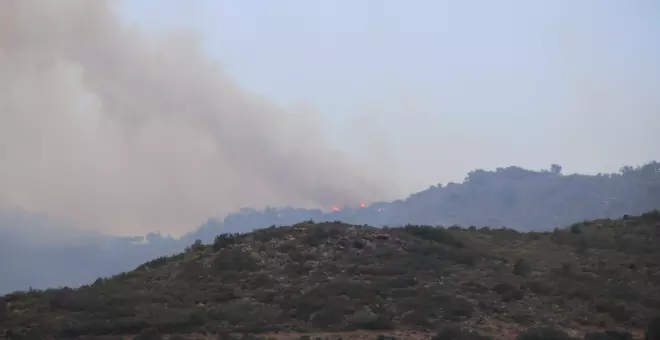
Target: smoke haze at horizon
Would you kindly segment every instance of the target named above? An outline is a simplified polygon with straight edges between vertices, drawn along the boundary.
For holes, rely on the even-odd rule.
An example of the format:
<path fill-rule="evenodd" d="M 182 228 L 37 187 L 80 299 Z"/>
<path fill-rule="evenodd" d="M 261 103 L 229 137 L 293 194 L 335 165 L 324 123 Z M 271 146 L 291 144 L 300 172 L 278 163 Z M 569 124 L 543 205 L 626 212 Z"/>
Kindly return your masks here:
<path fill-rule="evenodd" d="M 398 60 L 392 48 L 407 34 L 425 35 L 407 25 L 400 28 L 403 33 L 385 38 L 397 25 L 381 26 L 383 34 L 361 34 L 378 42 L 364 47 L 352 41 L 317 39 L 331 46 L 318 51 L 305 44 L 317 38 L 265 34 L 270 23 L 276 33 L 281 22 L 268 19 L 254 25 L 259 33 L 245 37 L 242 26 L 234 22 L 225 23 L 225 36 L 245 40 L 244 45 L 229 40 L 214 52 L 205 37 L 185 31 L 158 30 L 158 36 L 146 33 L 149 24 L 133 18 L 138 26 L 128 26 L 108 1 L 63 1 L 55 3 L 10 0 L 0 3 L 0 159 L 0 207 L 18 207 L 70 218 L 80 227 L 127 235 L 157 230 L 179 234 L 191 229 L 208 217 L 227 213 L 244 206 L 259 207 L 266 205 L 327 206 L 398 197 L 434 183 L 460 179 L 469 169 L 513 165 L 537 168 L 560 162 L 567 170 L 583 172 L 616 171 L 619 166 L 642 163 L 656 156 L 660 142 L 650 136 L 660 125 L 659 101 L 653 90 L 660 87 L 660 70 L 653 57 L 660 57 L 644 20 L 626 31 L 651 47 L 620 52 L 625 33 L 605 38 L 643 11 L 629 6 L 609 31 L 602 31 L 608 15 L 604 10 L 589 12 L 586 5 L 518 6 L 519 16 L 467 15 L 467 7 L 447 6 L 438 25 L 480 47 L 471 49 L 440 34 L 438 40 L 448 46 L 443 65 L 428 64 L 421 42 L 406 45 L 427 69 L 400 62 L 389 65 L 392 76 L 378 76 L 378 65 Z M 489 45 L 483 32 L 464 30 L 475 23 L 475 18 L 500 25 L 494 31 L 515 33 L 529 27 L 538 43 L 519 54 L 529 62 L 520 65 L 508 60 L 516 43 L 502 38 Z M 318 64 L 346 79 L 344 83 L 331 79 L 323 86 Z M 286 1 L 281 10 L 313 11 L 303 3 Z M 388 2 L 368 20 L 371 24 L 396 6 Z M 243 16 L 262 19 L 270 4 L 252 13 L 241 7 Z M 200 1 L 190 3 L 192 13 L 213 12 Z M 312 109 L 288 110 L 291 101 L 309 102 Z M 182 2 L 165 2 L 155 5 L 176 13 Z M 326 24 L 336 19 L 341 6 L 327 9 Z M 353 14 L 345 14 L 347 28 L 364 18 Z M 555 63 L 534 65 L 543 53 Z M 251 44 L 255 52 L 246 56 L 239 48 Z M 342 92 L 338 88 L 354 80 L 357 85 Z M 330 50 L 336 54 L 323 58 L 316 52 Z M 541 12 L 551 18 L 533 23 Z M 432 74 L 434 83 L 420 75 L 422 71 Z M 488 58 L 467 51 L 492 52 Z M 366 52 L 382 53 L 381 61 Z M 597 19 L 584 20 L 589 13 Z"/>
<path fill-rule="evenodd" d="M 99 228 L 108 232 L 142 233 L 156 229 L 171 233 L 192 227 L 212 215 L 226 213 L 248 205 L 288 204 L 304 206 L 328 206 L 337 202 L 357 202 L 364 197 L 382 197 L 384 187 L 367 169 L 326 144 L 313 114 L 285 112 L 266 99 L 238 88 L 213 62 L 201 53 L 195 37 L 174 34 L 162 39 L 148 39 L 135 28 L 124 26 L 108 1 L 70 1 L 52 3 L 33 1 L 5 1 L 0 4 L 0 20 L 4 28 L 0 36 L 0 91 L 2 146 L 0 152 L 3 168 L 0 172 L 0 206 L 15 206 L 68 218 L 83 228 Z"/>

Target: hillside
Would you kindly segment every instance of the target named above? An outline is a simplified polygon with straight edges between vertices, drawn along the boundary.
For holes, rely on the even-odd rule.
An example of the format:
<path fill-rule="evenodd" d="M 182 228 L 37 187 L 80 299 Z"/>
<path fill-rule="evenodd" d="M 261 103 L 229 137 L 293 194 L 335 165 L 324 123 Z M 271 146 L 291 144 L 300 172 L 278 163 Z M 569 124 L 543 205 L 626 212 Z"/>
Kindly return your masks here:
<path fill-rule="evenodd" d="M 442 228 L 415 226 L 383 229 L 339 223 L 302 223 L 289 227 L 270 228 L 243 235 L 220 234 L 212 245 L 193 244 L 183 253 L 150 261 L 129 272 L 76 289 L 58 289 L 14 293 L 1 298 L 0 326 L 13 336 L 25 335 L 40 339 L 50 335 L 66 338 L 137 334 L 141 332 L 180 333 L 244 333 L 337 332 L 366 329 L 386 333 L 392 330 L 425 332 L 449 324 L 460 325 L 497 339 L 509 339 L 528 327 L 545 325 L 558 327 L 577 335 L 603 328 L 617 328 L 638 334 L 650 316 L 660 313 L 660 212 L 656 211 L 636 217 L 585 222 L 551 232 L 521 233 L 510 229 Z"/>
<path fill-rule="evenodd" d="M 344 207 L 339 211 L 324 212 L 317 209 L 244 209 L 221 220 L 213 219 L 196 231 L 184 237 L 190 242 L 196 239 L 209 242 L 220 232 L 245 232 L 271 225 L 288 225 L 305 220 L 326 221 L 339 220 L 354 224 L 366 224 L 374 226 L 398 226 L 410 223 L 414 224 L 507 227 L 522 231 L 545 231 L 571 224 L 577 221 L 602 218 L 615 218 L 625 215 L 637 215 L 660 208 L 660 162 L 650 162 L 638 167 L 624 166 L 619 173 L 590 175 L 586 174 L 563 174 L 561 166 L 553 165 L 547 170 L 535 171 L 514 166 L 496 169 L 492 171 L 476 170 L 469 173 L 463 182 L 444 185 L 435 185 L 401 200 L 373 203 L 366 207 Z"/>

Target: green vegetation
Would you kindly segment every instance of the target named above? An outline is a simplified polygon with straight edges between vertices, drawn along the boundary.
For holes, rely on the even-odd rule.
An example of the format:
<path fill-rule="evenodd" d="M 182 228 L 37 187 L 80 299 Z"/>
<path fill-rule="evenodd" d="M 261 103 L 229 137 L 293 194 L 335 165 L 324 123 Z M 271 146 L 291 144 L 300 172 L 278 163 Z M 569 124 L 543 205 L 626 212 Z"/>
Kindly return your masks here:
<path fill-rule="evenodd" d="M 535 171 L 514 166 L 496 169 L 492 171 L 476 170 L 468 173 L 463 182 L 434 186 L 412 195 L 404 200 L 394 202 L 385 208 L 392 214 L 383 222 L 388 225 L 419 224 L 507 227 L 527 231 L 550 230 L 555 227 L 562 227 L 581 220 L 607 217 L 611 218 L 620 217 L 626 214 L 640 214 L 660 207 L 660 162 L 651 162 L 638 167 L 624 166 L 619 173 L 590 175 L 582 174 L 562 174 L 560 166 L 556 165 L 547 170 Z M 373 224 L 381 220 L 376 216 L 366 216 L 362 213 L 354 219 L 341 219 L 355 223 Z"/>
<path fill-rule="evenodd" d="M 434 339 L 509 339 L 517 336 L 521 340 L 548 339 L 573 339 L 564 330 L 587 334 L 589 340 L 626 339 L 626 332 L 641 332 L 649 320 L 660 311 L 660 213 L 656 211 L 641 216 L 583 222 L 567 228 L 541 233 L 520 233 L 510 229 L 444 228 L 411 225 L 400 228 L 376 228 L 335 223 L 315 223 L 310 221 L 289 227 L 273 227 L 246 234 L 221 234 L 211 246 L 196 242 L 183 253 L 150 261 L 129 272 L 76 289 L 65 288 L 13 293 L 0 298 L 0 327 L 13 337 L 102 338 L 130 335 L 137 339 L 168 339 L 171 334 L 203 334 L 236 339 L 232 334 L 250 334 L 276 332 L 336 332 L 371 330 L 385 338 L 400 330 L 439 331 Z M 648 329 L 647 339 L 657 340 L 657 322 Z M 603 332 L 613 325 L 621 328 L 622 333 Z"/>

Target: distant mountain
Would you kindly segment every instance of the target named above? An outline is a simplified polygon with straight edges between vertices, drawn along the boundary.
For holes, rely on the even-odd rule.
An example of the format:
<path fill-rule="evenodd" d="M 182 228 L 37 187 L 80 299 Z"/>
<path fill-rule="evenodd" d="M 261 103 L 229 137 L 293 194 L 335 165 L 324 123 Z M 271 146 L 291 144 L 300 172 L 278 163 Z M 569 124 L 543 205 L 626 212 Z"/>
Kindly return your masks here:
<path fill-rule="evenodd" d="M 25 289 L 65 286 L 77 286 L 91 282 L 98 277 L 104 277 L 128 270 L 149 259 L 181 251 L 196 240 L 210 244 L 218 234 L 229 232 L 246 232 L 275 225 L 290 225 L 303 221 L 341 221 L 357 225 L 394 226 L 413 224 L 507 227 L 523 231 L 542 231 L 564 226 L 579 221 L 600 218 L 615 218 L 625 215 L 637 215 L 660 207 L 660 163 L 653 162 L 637 167 L 624 167 L 619 173 L 594 175 L 562 174 L 560 166 L 556 165 L 545 171 L 532 171 L 517 167 L 500 168 L 493 171 L 476 170 L 468 174 L 463 182 L 435 186 L 398 201 L 372 203 L 365 207 L 344 207 L 340 211 L 325 212 L 315 209 L 286 208 L 246 209 L 230 214 L 223 219 L 210 219 L 197 230 L 177 240 L 157 234 L 135 237 L 117 237 L 80 231 L 47 217 L 22 211 L 0 211 L 0 293 Z"/>
<path fill-rule="evenodd" d="M 229 333 L 267 333 L 260 338 L 301 339 L 300 332 L 331 332 L 346 338 L 357 330 L 371 330 L 373 335 L 418 331 L 427 334 L 441 327 L 464 327 L 495 339 L 512 339 L 530 327 L 552 327 L 586 339 L 632 339 L 629 333 L 641 335 L 648 319 L 660 313 L 660 212 L 656 211 L 639 216 L 580 223 L 550 232 L 518 232 L 510 229 L 438 228 L 427 226 L 409 226 L 383 229 L 339 223 L 301 223 L 290 227 L 268 228 L 241 235 L 220 234 L 211 245 L 194 244 L 178 255 L 154 259 L 131 271 L 76 289 L 57 289 L 10 294 L 0 298 L 0 328 L 10 333 L 10 338 L 59 339 L 123 339 L 136 335 L 135 339 L 161 339 L 161 335 L 179 334 L 177 338 L 230 338 Z M 614 324 L 619 331 L 629 332 L 626 337 L 583 337 L 588 332 L 611 330 Z M 518 339 L 571 339 L 548 335 L 522 337 Z M 441 337 L 437 339 L 489 339 L 473 335 L 463 337 Z"/>
<path fill-rule="evenodd" d="M 591 175 L 574 174 L 564 175 L 559 165 L 553 165 L 547 171 L 534 171 L 516 167 L 499 168 L 494 171 L 476 170 L 468 174 L 463 183 L 450 183 L 446 186 L 438 185 L 414 194 L 403 200 L 375 203 L 363 208 L 357 207 L 347 207 L 339 211 L 323 212 L 319 210 L 297 209 L 290 208 L 278 209 L 269 208 L 264 210 L 246 209 L 229 215 L 222 221 L 212 219 L 198 230 L 183 237 L 188 243 L 198 239 L 209 243 L 220 232 L 244 232 L 273 225 L 289 225 L 303 220 L 326 221 L 340 220 L 349 223 L 377 226 L 413 224 L 508 227 L 519 230 L 549 230 L 583 220 L 599 218 L 615 218 L 628 214 L 633 215 L 660 208 L 660 162 L 652 162 L 638 167 L 624 166 L 619 173 Z"/>

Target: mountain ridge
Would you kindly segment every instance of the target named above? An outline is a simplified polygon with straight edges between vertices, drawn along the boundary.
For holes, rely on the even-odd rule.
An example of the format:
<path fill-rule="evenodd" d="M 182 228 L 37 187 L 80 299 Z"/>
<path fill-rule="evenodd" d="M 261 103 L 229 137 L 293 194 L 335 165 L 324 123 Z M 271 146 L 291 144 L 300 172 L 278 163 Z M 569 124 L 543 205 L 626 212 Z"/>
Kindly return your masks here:
<path fill-rule="evenodd" d="M 468 173 L 462 183 L 438 184 L 404 198 L 388 202 L 374 202 L 365 207 L 346 207 L 338 211 L 325 212 L 319 209 L 285 208 L 266 208 L 262 210 L 247 208 L 240 212 L 230 214 L 223 219 L 211 219 L 199 228 L 183 237 L 189 243 L 197 239 L 210 243 L 218 232 L 244 232 L 272 225 L 288 225 L 306 220 L 325 221 L 341 220 L 350 223 L 377 226 L 414 224 L 507 227 L 522 230 L 549 230 L 583 220 L 602 218 L 615 218 L 626 214 L 637 215 L 660 207 L 660 162 L 652 161 L 640 166 L 625 166 L 617 173 L 589 175 L 583 174 L 562 174 L 562 167 L 554 164 L 547 170 L 536 171 L 514 166 L 500 168 L 490 171 L 479 169 Z"/>

